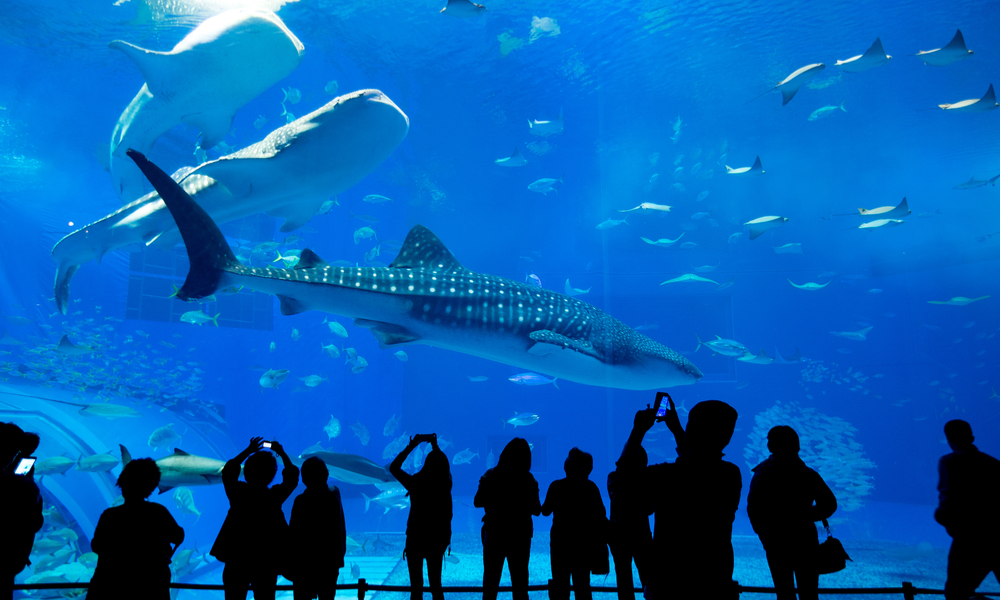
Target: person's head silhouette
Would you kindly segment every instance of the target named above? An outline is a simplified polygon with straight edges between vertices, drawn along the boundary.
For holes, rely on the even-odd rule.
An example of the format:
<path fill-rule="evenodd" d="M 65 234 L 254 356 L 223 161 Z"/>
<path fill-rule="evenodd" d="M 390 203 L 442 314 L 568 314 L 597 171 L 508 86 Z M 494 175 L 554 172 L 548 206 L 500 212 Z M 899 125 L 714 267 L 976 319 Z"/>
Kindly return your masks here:
<path fill-rule="evenodd" d="M 129 461 L 122 470 L 117 481 L 117 485 L 122 491 L 122 496 L 126 501 L 143 500 L 149 497 L 159 484 L 162 475 L 159 468 L 151 458 L 140 458 Z"/>
<path fill-rule="evenodd" d="M 11 464 L 23 450 L 24 440 L 24 433 L 22 429 L 13 423 L 4 422 L 0 422 L 0 470 L 16 466 Z"/>
<path fill-rule="evenodd" d="M 785 425 L 781 425 L 771 428 L 767 435 L 769 452 L 777 456 L 793 456 L 798 454 L 800 450 L 800 442 L 799 437 L 795 430 L 789 426 Z"/>
<path fill-rule="evenodd" d="M 244 477 L 249 485 L 268 487 L 273 480 L 277 472 L 277 463 L 274 456 L 271 452 L 261 451 L 253 454 L 247 459 L 244 465 Z"/>
<path fill-rule="evenodd" d="M 327 466 L 320 457 L 312 456 L 304 461 L 301 467 L 301 477 L 306 488 L 323 488 L 327 486 L 327 482 L 329 478 L 329 471 Z"/>
<path fill-rule="evenodd" d="M 433 448 L 426 456 L 420 472 L 422 476 L 427 477 L 436 481 L 444 481 L 451 479 L 450 464 L 448 459 L 444 452 L 437 448 Z"/>
<path fill-rule="evenodd" d="M 526 472 L 530 471 L 531 465 L 531 450 L 527 441 L 522 438 L 514 438 L 506 445 L 499 458 L 497 464 L 497 470 L 510 474 L 518 472 Z"/>
<path fill-rule="evenodd" d="M 690 409 L 685 434 L 686 441 L 690 454 L 698 456 L 710 456 L 720 454 L 730 441 L 735 429 L 738 414 L 736 410 L 726 403 L 718 400 L 706 400 L 698 403 Z"/>
<path fill-rule="evenodd" d="M 945 424 L 944 431 L 949 447 L 955 451 L 967 449 L 972 445 L 975 439 L 970 424 L 963 420 L 951 420 Z"/>
<path fill-rule="evenodd" d="M 564 470 L 568 478 L 573 479 L 587 479 L 592 471 L 593 467 L 593 456 L 575 447 L 570 450 L 566 460 L 564 462 Z"/>

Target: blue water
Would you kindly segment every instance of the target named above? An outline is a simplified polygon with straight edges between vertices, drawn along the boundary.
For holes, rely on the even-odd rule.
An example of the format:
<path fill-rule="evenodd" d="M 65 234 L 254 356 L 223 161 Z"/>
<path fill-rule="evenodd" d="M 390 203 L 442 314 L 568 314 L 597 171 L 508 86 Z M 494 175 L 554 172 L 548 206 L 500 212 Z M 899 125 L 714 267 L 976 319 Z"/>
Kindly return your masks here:
<path fill-rule="evenodd" d="M 371 87 L 383 91 L 410 119 L 409 135 L 395 151 L 286 248 L 311 248 L 326 259 L 362 263 L 374 240 L 353 241 L 359 214 L 375 215 L 380 240 L 402 240 L 414 224 L 426 225 L 472 270 L 522 281 L 534 273 L 548 289 L 591 288 L 581 298 L 689 358 L 705 375 L 697 384 L 670 390 L 687 408 L 709 397 L 726 400 L 741 413 L 728 453 L 749 483 L 754 429 L 771 425 L 761 413 L 794 403 L 795 424 L 832 443 L 843 460 L 839 493 L 851 506 L 835 515 L 842 538 L 944 546 L 948 539 L 931 519 L 944 422 L 955 417 L 971 421 L 982 450 L 998 454 L 997 415 L 1000 243 L 996 187 L 955 190 L 961 182 L 998 175 L 999 113 L 950 114 L 936 105 L 982 96 L 1000 67 L 999 6 L 990 2 L 796 3 L 545 3 L 502 0 L 476 19 L 451 19 L 435 4 L 302 2 L 269 5 L 306 47 L 296 70 L 238 110 L 226 143 L 238 150 L 282 125 L 282 87 L 301 90 L 301 101 L 287 107 L 299 117 L 334 99 L 323 87 L 335 79 L 340 94 Z M 334 337 L 317 311 L 282 317 L 274 300 L 258 295 L 257 330 L 240 327 L 225 298 L 204 308 L 223 326 L 178 323 L 178 314 L 199 308 L 164 299 L 187 272 L 183 250 L 117 250 L 82 266 L 73 281 L 67 317 L 51 302 L 55 267 L 49 253 L 58 239 L 120 207 L 106 170 L 110 131 L 144 80 L 135 65 L 106 45 L 115 38 L 165 52 L 205 19 L 232 6 L 227 2 L 7 2 L 0 14 L 0 204 L 0 297 L 6 334 L 26 343 L 0 356 L 0 417 L 43 434 L 39 458 L 103 453 L 164 456 L 146 443 L 153 429 L 173 423 L 185 451 L 227 460 L 255 434 L 282 441 L 295 454 L 315 443 L 384 463 L 383 447 L 402 433 L 434 432 L 479 457 L 453 468 L 456 500 L 468 505 L 488 456 L 517 434 L 535 444 L 534 471 L 543 488 L 560 476 L 567 450 L 576 445 L 595 455 L 594 479 L 603 487 L 637 411 L 655 394 L 572 383 L 524 388 L 506 380 L 521 369 L 433 347 L 407 345 L 404 363 L 345 318 L 349 338 Z M 101 511 L 115 499 L 112 474 L 65 473 L 40 479 L 47 500 L 75 524 L 83 553 Z M 154 498 L 168 505 L 202 551 L 211 545 L 228 507 L 221 488 L 192 487 L 201 518 L 180 512 L 169 493 Z M 363 508 L 374 488 L 343 484 L 351 535 L 403 531 L 406 512 Z M 196 128 L 181 124 L 159 138 L 148 157 L 169 172 L 195 163 Z M 786 359 L 801 351 L 801 362 L 747 365 L 696 347 L 717 335 Z M 906 196 L 912 212 L 899 227 L 863 232 L 859 216 L 834 216 L 897 203 Z M 776 92 L 748 102 L 801 66 L 818 62 L 827 67 L 785 107 Z M 925 66 L 913 53 L 944 46 L 959 27 L 974 56 L 944 67 Z M 840 73 L 833 63 L 864 52 L 878 36 L 892 60 L 864 73 Z M 131 407 L 143 416 L 117 420 L 80 416 L 77 405 L 106 402 Z M 68 363 L 50 350 L 62 335 L 100 347 L 96 355 Z M 260 218 L 239 225 L 251 243 L 285 239 L 276 219 Z M 355 348 L 370 364 L 360 375 L 320 350 L 327 344 Z M 630 213 L 627 224 L 599 231 L 596 225 L 643 202 L 671 205 L 670 213 Z M 563 110 L 566 131 L 546 138 L 531 135 L 526 121 L 554 119 Z M 770 214 L 790 219 L 752 242 L 743 223 Z M 461 507 L 452 526 L 461 535 L 478 531 L 480 511 Z M 288 369 L 291 376 L 277 389 L 260 388 L 261 368 Z M 758 155 L 766 173 L 759 177 L 728 177 L 725 166 L 750 166 Z M 539 178 L 562 178 L 559 192 L 542 196 L 526 188 Z M 502 422 L 526 410 L 541 415 L 537 423 L 514 431 Z M 658 285 L 688 272 L 733 286 L 724 289 L 707 282 Z M 529 163 L 522 168 L 497 167 L 516 145 Z M 672 459 L 672 446 L 661 432 L 652 460 Z M 959 296 L 990 297 L 962 307 L 930 304 Z M 843 103 L 845 110 L 809 122 L 813 110 Z M 372 438 L 366 447 L 350 430 L 353 423 L 365 425 Z M 322 430 L 332 414 L 343 432 L 332 440 Z M 677 239 L 668 249 L 647 245 L 639 237 Z M 871 328 L 863 342 L 830 335 Z M 368 193 L 395 198 L 382 206 L 361 202 Z M 777 254 L 773 248 L 800 242 L 802 254 Z M 298 380 L 311 374 L 328 379 L 312 390 Z M 816 291 L 796 290 L 789 282 L 830 284 Z M 382 427 L 395 414 L 401 428 L 388 438 Z M 735 532 L 752 534 L 741 508 Z M 532 41 L 533 16 L 547 24 Z"/>

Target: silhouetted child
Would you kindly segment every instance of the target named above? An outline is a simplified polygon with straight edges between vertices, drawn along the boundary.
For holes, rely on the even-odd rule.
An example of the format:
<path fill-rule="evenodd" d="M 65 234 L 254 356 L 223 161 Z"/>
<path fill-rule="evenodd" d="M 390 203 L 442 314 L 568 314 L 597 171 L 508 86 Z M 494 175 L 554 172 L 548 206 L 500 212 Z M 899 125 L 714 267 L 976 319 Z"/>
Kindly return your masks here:
<path fill-rule="evenodd" d="M 616 469 L 607 475 L 607 486 L 610 502 L 610 533 L 609 544 L 614 562 L 619 600 L 634 600 L 635 596 L 632 572 L 632 563 L 634 558 L 641 585 L 645 585 L 651 573 L 648 559 L 651 551 L 652 534 L 649 523 L 650 501 L 646 488 L 646 469 L 648 465 L 648 455 L 641 445 L 625 447 L 616 464 Z"/>
<path fill-rule="evenodd" d="M 975 439 L 970 424 L 962 420 L 953 420 L 946 423 L 944 430 L 948 444 L 953 451 L 939 460 L 939 505 L 934 514 L 936 521 L 944 526 L 953 540 L 949 553 L 945 596 L 946 600 L 965 600 L 974 594 L 976 589 L 991 571 L 1000 583 L 1000 523 L 998 519 L 1000 491 L 1000 460 L 978 450 L 973 443 Z"/>
<path fill-rule="evenodd" d="M 246 449 L 225 464 L 221 475 L 231 506 L 210 554 L 225 564 L 223 579 L 226 600 L 245 600 L 249 587 L 253 586 L 255 600 L 274 600 L 277 577 L 283 570 L 288 551 L 288 526 L 281 506 L 297 486 L 299 471 L 278 442 L 272 442 L 271 447 L 281 458 L 284 465 L 281 484 L 268 488 L 276 475 L 277 465 L 274 455 L 269 452 L 262 452 L 263 438 L 254 436 Z M 243 469 L 246 482 L 239 482 L 240 466 L 246 460 Z"/>
<path fill-rule="evenodd" d="M 484 573 L 483 578 L 484 600 L 496 600 L 504 562 L 506 559 L 513 589 L 513 600 L 528 600 L 528 569 L 533 528 L 532 517 L 541 514 L 538 483 L 530 472 L 531 462 L 531 451 L 527 441 L 522 438 L 516 438 L 510 441 L 500 455 L 497 466 L 489 470 L 481 477 L 473 505 L 485 509 L 482 532 Z"/>
<path fill-rule="evenodd" d="M 410 442 L 393 461 L 389 468 L 392 474 L 408 492 L 411 504 L 407 522 L 405 551 L 411 585 L 411 600 L 422 599 L 423 565 L 426 560 L 429 586 L 434 600 L 444 600 L 444 595 L 441 589 L 442 560 L 451 540 L 452 498 L 452 480 L 448 458 L 438 447 L 436 434 L 422 434 L 410 438 Z M 428 442 L 432 446 L 420 471 L 412 475 L 405 472 L 401 467 L 407 456 L 422 442 Z"/>
<path fill-rule="evenodd" d="M 174 550 L 184 541 L 184 531 L 176 522 L 165 506 L 145 500 L 159 485 L 161 474 L 155 462 L 149 458 L 139 458 L 126 463 L 116 483 L 121 488 L 124 504 L 106 509 L 101 516 L 91 542 L 91 548 L 99 558 L 87 597 L 90 600 L 133 600 L 137 598 L 156 600 L 170 600 L 169 584 L 171 580 L 170 561 Z"/>
<path fill-rule="evenodd" d="M 346 527 L 340 490 L 336 486 L 328 487 L 329 470 L 326 464 L 318 457 L 313 456 L 305 460 L 301 468 L 301 478 L 307 489 L 295 499 L 289 524 L 291 559 L 288 576 L 294 583 L 294 600 L 311 600 L 318 596 L 319 600 L 332 600 L 335 596 L 339 569 L 343 567 L 346 550 Z"/>
<path fill-rule="evenodd" d="M 541 511 L 544 516 L 553 515 L 550 537 L 550 554 L 552 583 L 548 596 L 554 600 L 568 600 L 571 577 L 576 600 L 588 600 L 592 597 L 590 587 L 590 573 L 595 563 L 602 558 L 607 562 L 606 523 L 606 513 L 600 491 L 596 484 L 588 479 L 593 467 L 593 456 L 573 447 L 564 463 L 566 478 L 553 481 L 548 489 Z"/>
<path fill-rule="evenodd" d="M 649 494 L 656 515 L 653 542 L 655 571 L 651 582 L 647 582 L 647 597 L 656 600 L 667 598 L 709 598 L 720 600 L 738 597 L 738 590 L 732 580 L 734 557 L 731 539 L 732 525 L 739 502 L 742 485 L 740 468 L 721 457 L 733 434 L 738 414 L 730 405 L 717 400 L 699 402 L 689 412 L 680 455 L 674 463 L 662 463 L 648 466 Z M 638 411 L 627 445 L 641 444 L 644 435 L 656 421 L 656 408 Z"/>
<path fill-rule="evenodd" d="M 0 422 L 0 529 L 3 533 L 0 537 L 0 600 L 5 600 L 12 597 L 15 577 L 30 563 L 29 556 L 32 549 L 35 534 L 43 526 L 42 502 L 39 490 L 33 479 L 33 469 L 23 476 L 14 473 L 21 459 L 31 456 L 38 447 L 39 439 L 37 434 L 27 433 L 13 423 Z"/>
<path fill-rule="evenodd" d="M 818 577 L 814 562 L 819 545 L 815 523 L 829 518 L 838 509 L 835 496 L 818 472 L 806 466 L 799 456 L 800 444 L 798 434 L 789 426 L 775 426 L 769 432 L 767 438 L 771 456 L 754 468 L 747 500 L 747 510 L 750 521 L 764 548 L 778 600 L 795 600 L 797 586 L 799 600 L 813 600 L 817 599 Z"/>

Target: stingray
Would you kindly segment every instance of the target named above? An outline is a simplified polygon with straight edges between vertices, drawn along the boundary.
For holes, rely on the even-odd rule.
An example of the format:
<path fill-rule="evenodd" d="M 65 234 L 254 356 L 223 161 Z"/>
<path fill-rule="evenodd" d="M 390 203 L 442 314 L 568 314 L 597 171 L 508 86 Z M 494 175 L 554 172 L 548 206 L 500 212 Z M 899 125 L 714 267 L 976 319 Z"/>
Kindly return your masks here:
<path fill-rule="evenodd" d="M 662 238 L 657 240 L 653 240 L 643 237 L 640 238 L 646 243 L 651 245 L 663 247 L 667 247 L 676 243 L 684 236 L 683 232 L 679 237 L 673 240 L 666 238 Z"/>
<path fill-rule="evenodd" d="M 186 36 L 170 52 L 147 50 L 123 41 L 112 41 L 109 47 L 125 53 L 140 70 L 146 83 L 119 118 L 111 138 L 109 169 L 116 194 L 125 203 L 144 195 L 142 174 L 124 154 L 130 147 L 146 153 L 161 135 L 180 123 L 189 124 L 202 132 L 200 148 L 209 149 L 222 141 L 229 131 L 235 112 L 245 104 L 291 73 L 300 63 L 305 48 L 277 15 L 267 10 L 239 9 L 221 13 L 206 20 Z"/>
<path fill-rule="evenodd" d="M 362 90 L 340 96 L 319 109 L 275 130 L 260 142 L 229 155 L 194 168 L 183 168 L 171 176 L 212 218 L 221 223 L 262 212 L 286 219 L 281 230 L 288 232 L 305 225 L 331 196 L 344 191 L 359 182 L 391 154 L 407 135 L 409 123 L 407 116 L 387 97 L 377 90 Z M 134 244 L 154 245 L 162 249 L 172 248 L 181 237 L 166 206 L 155 191 L 62 238 L 51 251 L 57 266 L 55 293 L 57 308 L 65 314 L 69 298 L 69 283 L 81 264 L 101 258 L 108 252 Z"/>
<path fill-rule="evenodd" d="M 660 284 L 661 286 L 667 284 L 687 282 L 703 282 L 712 283 L 718 285 L 718 282 L 692 274 L 685 274 L 678 277 L 665 281 Z"/>
<path fill-rule="evenodd" d="M 801 285 L 796 284 L 789 279 L 789 282 L 793 287 L 809 291 L 816 291 L 825 287 L 829 285 L 830 281 L 824 284 L 820 284 L 812 282 L 808 282 Z"/>
<path fill-rule="evenodd" d="M 752 353 L 748 352 L 743 356 L 736 359 L 738 361 L 753 364 L 771 364 L 776 360 L 768 356 L 765 350 L 761 349 L 757 355 L 753 355 Z"/>
<path fill-rule="evenodd" d="M 561 108 L 557 118 L 549 121 L 528 120 L 530 132 L 533 135 L 547 137 L 551 135 L 560 134 L 564 131 L 564 124 L 563 109 Z"/>
<path fill-rule="evenodd" d="M 958 297 L 954 297 L 947 301 L 928 301 L 928 303 L 932 304 L 956 306 L 964 306 L 985 299 L 992 297 L 988 295 L 976 298 L 969 298 L 960 296 Z"/>
<path fill-rule="evenodd" d="M 942 109 L 947 111 L 962 112 L 982 112 L 996 109 L 1000 104 L 998 104 L 995 95 L 993 85 L 991 84 L 981 99 L 969 99 L 950 104 L 943 104 L 937 105 Z"/>
<path fill-rule="evenodd" d="M 499 159 L 495 160 L 495 164 L 504 167 L 518 167 L 526 165 L 527 161 L 519 151 L 516 145 L 511 156 L 507 158 Z"/>
<path fill-rule="evenodd" d="M 885 219 L 900 218 L 908 216 L 912 212 L 908 207 L 907 199 L 905 197 L 897 206 L 884 206 L 871 209 L 859 208 L 857 213 L 845 213 L 833 215 L 836 216 L 879 216 Z"/>
<path fill-rule="evenodd" d="M 94 353 L 95 349 L 90 346 L 80 345 L 74 344 L 69 340 L 68 335 L 64 335 L 61 339 L 56 350 L 61 353 L 73 356 L 88 355 Z"/>
<path fill-rule="evenodd" d="M 876 38 L 875 42 L 872 45 L 865 53 L 842 61 L 838 60 L 835 64 L 835 66 L 846 72 L 856 73 L 868 70 L 875 67 L 883 65 L 889 61 L 892 57 L 886 54 L 883 48 L 880 38 Z"/>
<path fill-rule="evenodd" d="M 569 279 L 566 279 L 564 289 L 567 296 L 573 297 L 588 294 L 592 288 L 591 287 L 584 289 L 575 288 L 571 286 Z"/>
<path fill-rule="evenodd" d="M 926 64 L 932 66 L 945 66 L 967 58 L 973 55 L 973 51 L 967 49 L 961 30 L 957 30 L 955 36 L 947 45 L 942 48 L 926 51 L 919 51 L 916 55 Z"/>
<path fill-rule="evenodd" d="M 973 189 L 990 185 L 995 186 L 997 179 L 1000 179 L 1000 175 L 996 176 L 986 180 L 976 180 L 974 176 L 972 177 L 968 181 L 953 187 L 953 189 Z"/>
<path fill-rule="evenodd" d="M 646 211 L 653 212 L 659 211 L 660 212 L 670 212 L 671 206 L 655 204 L 653 203 L 645 202 L 633 208 L 629 209 L 616 209 L 616 212 L 625 213 L 631 212 L 639 210 L 646 212 Z"/>
<path fill-rule="evenodd" d="M 877 229 L 893 227 L 904 224 L 904 221 L 900 219 L 881 219 L 864 223 L 859 226 L 858 229 L 874 230 Z"/>
<path fill-rule="evenodd" d="M 750 240 L 755 239 L 770 229 L 780 226 L 789 219 L 781 216 L 765 216 L 743 223 L 750 229 Z"/>
<path fill-rule="evenodd" d="M 815 63 L 803 67 L 795 71 L 778 83 L 772 88 L 747 102 L 746 104 L 774 90 L 780 90 L 783 97 L 783 106 L 788 104 L 802 86 L 822 71 L 826 66 L 821 63 Z"/>
<path fill-rule="evenodd" d="M 763 175 L 765 172 L 762 168 L 760 157 L 758 155 L 755 161 L 751 167 L 732 168 L 727 165 L 726 164 L 727 174 L 732 175 Z"/>
<path fill-rule="evenodd" d="M 463 18 L 476 17 L 486 12 L 487 8 L 483 5 L 474 3 L 469 0 L 448 0 L 446 6 L 440 10 L 440 13 L 455 17 Z"/>

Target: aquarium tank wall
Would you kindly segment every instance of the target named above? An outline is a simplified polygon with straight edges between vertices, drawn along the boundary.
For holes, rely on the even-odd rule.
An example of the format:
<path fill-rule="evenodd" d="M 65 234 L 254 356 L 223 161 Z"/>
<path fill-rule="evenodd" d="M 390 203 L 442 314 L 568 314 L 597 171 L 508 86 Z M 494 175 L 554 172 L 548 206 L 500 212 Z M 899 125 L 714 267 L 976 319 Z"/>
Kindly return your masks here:
<path fill-rule="evenodd" d="M 164 481 L 150 500 L 166 505 L 187 535 L 171 566 L 175 583 L 221 583 L 222 565 L 208 553 L 230 506 L 218 477 L 203 470 L 235 456 L 253 435 L 282 442 L 294 460 L 324 456 L 343 495 L 349 540 L 340 582 L 408 584 L 402 544 L 410 504 L 389 481 L 339 462 L 346 454 L 377 471 L 395 457 L 413 434 L 435 432 L 452 464 L 454 506 L 452 553 L 445 563 L 445 585 L 482 584 L 481 510 L 472 505 L 478 482 L 509 440 L 523 436 L 532 446 L 532 471 L 544 492 L 574 446 L 594 455 L 592 479 L 603 492 L 638 412 L 668 390 L 682 417 L 700 400 L 723 399 L 740 413 L 726 457 L 742 469 L 743 496 L 734 527 L 735 579 L 746 585 L 771 585 L 762 548 L 745 514 L 751 468 L 767 457 L 766 431 L 790 424 L 802 438 L 801 457 L 828 481 L 840 505 L 830 524 L 855 562 L 820 581 L 823 587 L 944 586 L 949 537 L 933 519 L 944 423 L 958 417 L 972 424 L 980 450 L 998 454 L 1000 247 L 1000 117 L 993 89 L 1000 67 L 999 6 L 983 1 L 729 3 L 641 2 L 332 2 L 325 0 L 12 0 L 0 10 L 0 248 L 0 416 L 42 436 L 34 476 L 43 496 L 46 521 L 20 582 L 89 582 L 97 560 L 89 544 L 102 511 L 122 500 L 115 482 L 124 458 L 205 459 L 185 478 Z M 137 163 L 147 160 L 204 210 L 196 219 L 167 206 Z M 547 582 L 550 518 L 537 517 L 532 548 L 531 583 Z M 644 441 L 651 463 L 676 459 L 675 439 L 658 423 Z M 221 597 L 222 591 L 174 590 L 181 597 Z M 404 467 L 411 472 L 423 464 L 419 451 Z M 614 586 L 615 570 L 592 581 Z"/>

